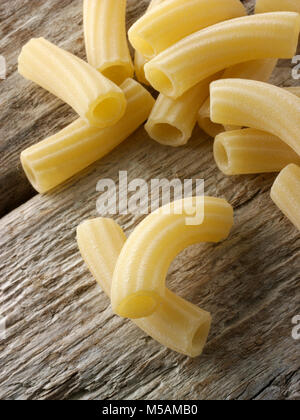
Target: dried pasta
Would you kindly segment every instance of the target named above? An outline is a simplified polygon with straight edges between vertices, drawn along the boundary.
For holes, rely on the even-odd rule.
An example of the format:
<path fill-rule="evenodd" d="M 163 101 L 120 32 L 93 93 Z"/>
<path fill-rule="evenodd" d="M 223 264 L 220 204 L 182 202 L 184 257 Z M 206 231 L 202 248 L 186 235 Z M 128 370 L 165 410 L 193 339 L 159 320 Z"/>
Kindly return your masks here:
<path fill-rule="evenodd" d="M 220 170 L 227 175 L 251 174 L 269 172 L 278 172 L 291 162 L 300 164 L 300 158 L 289 146 L 273 135 L 256 129 L 245 129 L 223 132 L 216 136 L 214 144 L 214 158 Z"/>
<path fill-rule="evenodd" d="M 138 81 L 146 85 L 149 85 L 149 83 L 145 76 L 144 67 L 144 65 L 150 60 L 148 60 L 140 53 L 141 52 L 135 51 L 134 60 L 134 64 L 135 74 Z M 146 12 L 146 13 L 152 9 L 154 7 L 166 0 L 151 0 L 148 8 Z"/>
<path fill-rule="evenodd" d="M 91 125 L 101 128 L 113 125 L 124 115 L 126 107 L 126 100 L 122 90 L 91 66 L 82 60 L 56 46 L 43 38 L 31 39 L 22 49 L 18 62 L 19 64 L 18 69 L 21 75 L 44 88 L 69 104 L 79 115 L 82 118 Z"/>
<path fill-rule="evenodd" d="M 225 200 L 208 197 L 194 197 L 175 202 L 167 207 L 163 207 L 146 217 L 133 232 L 122 250 L 115 269 L 112 283 L 111 296 L 113 311 L 121 316 L 134 319 L 148 316 L 154 313 L 160 305 L 165 294 L 165 279 L 169 266 L 178 253 L 190 245 L 201 242 L 219 242 L 227 237 L 233 224 L 233 209 Z M 186 224 L 187 215 L 194 213 L 198 214 L 199 224 Z M 181 205 L 181 212 L 177 211 Z"/>
<path fill-rule="evenodd" d="M 55 187 L 105 155 L 122 142 L 146 120 L 154 104 L 154 100 L 148 91 L 137 82 L 131 79 L 127 79 L 121 86 L 125 94 L 127 105 L 126 113 L 120 121 L 113 126 L 102 129 L 89 126 L 83 119 L 78 119 L 60 132 L 28 148 L 21 153 L 21 159 L 22 165 L 27 176 L 34 188 L 40 193 L 44 193 Z"/>
<path fill-rule="evenodd" d="M 294 150 L 300 156 L 300 137 L 299 133 L 300 119 L 300 98 L 286 90 L 267 83 L 242 79 L 225 79 L 212 82 L 210 86 L 211 98 L 211 110 L 210 115 L 212 121 L 220 124 L 239 125 L 266 131 L 278 137 Z"/>
<path fill-rule="evenodd" d="M 289 219 L 296 227 L 300 231 L 300 167 L 294 164 L 290 164 L 281 171 L 276 180 L 272 188 L 271 193 L 271 197 L 274 202 L 277 206 Z"/>
<path fill-rule="evenodd" d="M 125 79 L 133 77 L 134 71 L 133 65 L 130 54 L 127 41 L 125 21 L 126 17 L 126 0 L 110 1 L 112 0 L 84 0 L 83 5 L 83 15 L 85 43 L 88 62 L 106 77 L 118 85 L 120 85 Z"/>
<path fill-rule="evenodd" d="M 161 304 L 153 314 L 146 318 L 135 320 L 133 321 L 136 325 L 161 344 L 173 350 L 191 357 L 195 357 L 200 355 L 206 342 L 211 323 L 211 314 L 190 303 L 166 289 L 165 295 Z M 77 229 L 77 241 L 81 254 L 89 269 L 106 294 L 110 297 L 112 279 L 115 266 L 119 255 L 126 241 L 126 237 L 120 226 L 111 219 L 98 218 L 96 219 L 88 220 L 79 225 Z"/>
<path fill-rule="evenodd" d="M 277 59 L 267 59 L 263 60 L 255 60 L 235 65 L 228 68 L 222 73 L 222 78 L 243 78 L 247 79 L 264 81 L 268 81 L 277 63 Z M 240 129 L 241 127 L 229 125 L 223 125 L 212 122 L 210 118 L 210 97 L 208 96 L 207 100 L 203 104 L 198 113 L 198 123 L 201 129 L 206 133 L 212 137 L 214 137 L 225 130 L 230 131 L 236 129 Z"/>
<path fill-rule="evenodd" d="M 152 58 L 185 37 L 204 28 L 222 21 L 246 15 L 245 9 L 239 0 L 209 0 L 166 0 L 166 1 L 152 9 L 133 24 L 128 33 L 129 39 L 134 48 L 147 58 Z"/>
<path fill-rule="evenodd" d="M 209 93 L 209 86 L 211 82 L 216 79 L 216 76 L 212 76 L 196 85 L 179 98 L 174 100 L 162 94 L 160 94 L 154 106 L 147 122 L 145 128 L 151 138 L 164 145 L 167 145 L 175 147 L 181 146 L 187 143 L 196 124 L 198 111 L 200 107 Z"/>
<path fill-rule="evenodd" d="M 275 12 L 255 15 L 232 19 L 212 26 L 197 32 L 183 39 L 158 55 L 145 65 L 145 75 L 152 86 L 160 92 L 175 99 L 202 80 L 211 75 L 225 68 L 238 63 L 252 60 L 270 58 L 292 58 L 296 51 L 300 26 L 300 17 L 298 13 L 288 12 Z"/>

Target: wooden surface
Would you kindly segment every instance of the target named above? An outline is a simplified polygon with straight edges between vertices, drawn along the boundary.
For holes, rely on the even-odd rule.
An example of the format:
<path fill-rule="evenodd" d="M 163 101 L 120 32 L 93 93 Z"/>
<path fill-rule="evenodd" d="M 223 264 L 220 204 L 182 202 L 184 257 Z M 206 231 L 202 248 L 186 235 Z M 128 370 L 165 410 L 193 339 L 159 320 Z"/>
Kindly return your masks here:
<path fill-rule="evenodd" d="M 212 157 L 212 141 L 197 129 L 188 146 L 176 150 L 158 145 L 150 140 L 142 127 L 111 154 L 48 196 L 35 195 L 19 168 L 19 154 L 22 149 L 61 128 L 74 119 L 74 115 L 66 105 L 22 78 L 16 73 L 16 62 L 21 46 L 33 36 L 43 36 L 85 58 L 82 36 L 81 0 L 2 0 L 0 7 L 0 52 L 8 60 L 8 78 L 0 83 L 0 200 L 1 206 L 0 237 L 0 313 L 6 320 L 7 327 L 6 338 L 0 341 L 0 399 L 296 399 L 300 399 L 299 342 L 292 339 L 292 318 L 299 313 L 299 261 L 300 235 L 270 201 L 269 192 L 275 175 L 226 177 L 217 170 Z M 118 180 L 118 170 L 128 170 L 130 180 L 139 177 L 149 180 L 157 177 L 204 178 L 207 194 L 226 198 L 235 208 L 235 226 L 228 241 L 217 245 L 204 244 L 190 248 L 180 255 L 172 265 L 168 278 L 170 289 L 213 313 L 213 325 L 203 357 L 190 359 L 163 348 L 126 320 L 113 316 L 108 301 L 89 273 L 78 252 L 75 239 L 75 227 L 84 219 L 96 216 L 96 182 L 104 177 Z M 282 61 L 274 72 L 273 83 L 288 86 L 298 83 L 291 79 L 290 61 Z M 148 1 L 128 0 L 128 24 L 132 23 L 145 9 Z M 142 218 L 129 215 L 116 217 L 128 234 Z M 246 5 L 253 6 L 252 0 Z"/>

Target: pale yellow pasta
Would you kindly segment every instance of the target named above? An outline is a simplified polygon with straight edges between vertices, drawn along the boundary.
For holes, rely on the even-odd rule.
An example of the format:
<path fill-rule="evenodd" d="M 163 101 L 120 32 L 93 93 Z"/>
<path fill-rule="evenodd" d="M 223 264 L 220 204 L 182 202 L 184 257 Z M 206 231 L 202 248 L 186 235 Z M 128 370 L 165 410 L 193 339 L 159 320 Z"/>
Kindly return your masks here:
<path fill-rule="evenodd" d="M 222 73 L 222 78 L 243 78 L 247 79 L 264 81 L 268 81 L 277 63 L 277 59 L 267 59 L 263 60 L 255 60 L 235 65 L 228 68 Z M 241 127 L 229 125 L 224 125 L 213 123 L 210 118 L 210 98 L 209 96 L 200 109 L 198 115 L 198 123 L 201 129 L 205 132 L 212 137 L 214 137 L 225 130 L 228 131 L 235 129 L 240 129 Z"/>
<path fill-rule="evenodd" d="M 118 85 L 128 78 L 133 77 L 134 71 L 133 65 L 129 50 L 127 41 L 125 21 L 126 17 L 126 0 L 119 0 L 115 1 L 107 0 L 84 0 L 83 5 L 83 15 L 85 44 L 88 62 L 106 77 Z"/>
<path fill-rule="evenodd" d="M 160 306 L 165 295 L 165 280 L 169 266 L 178 253 L 190 245 L 201 242 L 219 242 L 227 237 L 233 224 L 233 209 L 225 200 L 208 197 L 195 197 L 177 201 L 156 211 L 145 218 L 135 229 L 122 250 L 115 269 L 112 283 L 111 294 L 113 311 L 121 316 L 134 319 L 148 316 L 154 313 Z M 193 213 L 197 213 L 198 224 L 187 224 L 186 218 Z"/>
<path fill-rule="evenodd" d="M 152 9 L 133 24 L 128 33 L 129 39 L 134 48 L 147 58 L 151 58 L 163 51 L 185 37 L 204 28 L 222 21 L 246 15 L 245 9 L 239 0 L 201 0 L 166 0 L 163 3 Z"/>
<path fill-rule="evenodd" d="M 140 53 L 137 51 L 135 51 L 134 60 L 134 64 L 135 74 L 138 81 L 146 85 L 149 85 L 149 83 L 145 76 L 144 67 L 144 66 L 148 60 Z M 152 9 L 154 7 L 166 0 L 151 0 L 148 8 L 146 12 L 146 13 Z"/>
<path fill-rule="evenodd" d="M 122 90 L 91 66 L 80 59 L 56 46 L 43 38 L 31 39 L 22 49 L 18 62 L 19 64 L 18 69 L 21 75 L 46 89 L 70 105 L 79 115 L 82 118 L 91 125 L 102 128 L 113 125 L 124 115 L 126 107 L 126 100 Z"/>
<path fill-rule="evenodd" d="M 154 104 L 154 100 L 148 91 L 137 82 L 131 79 L 127 79 L 121 86 L 124 91 L 127 102 L 127 107 L 126 112 L 122 119 L 113 126 L 102 129 L 89 126 L 83 119 L 79 119 L 55 135 L 48 138 L 28 148 L 21 153 L 21 159 L 22 165 L 27 176 L 34 188 L 40 193 L 44 193 L 60 184 L 69 178 L 105 155 L 122 142 L 146 120 Z"/>
<path fill-rule="evenodd" d="M 290 163 L 295 163 L 300 164 L 300 157 L 287 145 L 278 138 L 268 133 L 254 129 L 237 130 L 224 132 L 216 136 L 214 144 L 214 157 L 217 165 L 221 171 L 227 175 L 249 174 L 269 172 L 277 172 Z"/>
<path fill-rule="evenodd" d="M 163 345 L 173 350 L 191 357 L 195 357 L 200 355 L 206 342 L 211 323 L 211 315 L 207 312 L 188 302 L 166 289 L 165 297 L 162 300 L 162 304 L 158 307 L 156 312 L 146 318 L 136 320 L 132 321 L 140 328 L 153 338 Z M 111 219 L 98 218 L 83 222 L 77 229 L 77 241 L 82 256 L 92 274 L 106 294 L 110 297 L 113 272 L 119 255 L 126 241 L 126 237 L 120 226 Z"/>
<path fill-rule="evenodd" d="M 225 79 L 212 82 L 210 86 L 211 111 L 210 114 L 212 121 L 221 124 L 239 125 L 266 131 L 278 137 L 293 149 L 300 156 L 300 98 L 286 90 L 267 83 L 242 79 Z"/>
<path fill-rule="evenodd" d="M 294 164 L 290 164 L 282 170 L 275 181 L 271 191 L 271 197 L 274 202 L 278 207 L 289 219 L 296 227 L 300 231 L 300 167 Z"/>
<path fill-rule="evenodd" d="M 198 84 L 192 88 L 179 98 L 175 100 L 169 98 L 162 94 L 160 94 L 154 106 L 147 122 L 145 128 L 150 137 L 162 144 L 177 147 L 186 144 L 190 138 L 193 130 L 196 124 L 198 111 L 201 105 L 209 93 L 209 86 L 211 82 L 216 79 L 216 76 L 212 76 Z"/>
<path fill-rule="evenodd" d="M 145 65 L 145 76 L 154 88 L 167 96 L 174 98 L 180 97 L 183 93 L 202 80 L 226 67 L 242 62 L 267 58 L 292 58 L 296 51 L 300 26 L 300 14 L 291 12 L 275 12 L 243 17 L 223 22 L 197 32 L 183 39 L 154 58 Z"/>
<path fill-rule="evenodd" d="M 300 13 L 300 1 L 298 0 L 256 0 L 255 14 L 256 13 L 262 13 L 280 11 L 290 11 Z"/>

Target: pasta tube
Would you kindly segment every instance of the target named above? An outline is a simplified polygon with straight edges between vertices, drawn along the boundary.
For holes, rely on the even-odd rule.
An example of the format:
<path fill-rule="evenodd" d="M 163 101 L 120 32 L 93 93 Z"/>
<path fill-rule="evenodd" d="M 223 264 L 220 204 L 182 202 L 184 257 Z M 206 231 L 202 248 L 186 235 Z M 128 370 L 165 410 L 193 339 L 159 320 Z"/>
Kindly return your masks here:
<path fill-rule="evenodd" d="M 112 307 L 114 312 L 121 316 L 134 319 L 146 317 L 154 313 L 160 306 L 165 295 L 165 280 L 169 266 L 178 253 L 190 245 L 201 242 L 219 242 L 227 237 L 233 224 L 233 208 L 224 200 L 208 197 L 195 197 L 177 201 L 156 211 L 145 218 L 132 233 L 122 250 L 115 269 L 112 284 L 111 293 Z M 185 218 L 193 212 L 202 216 L 202 222 L 197 225 L 188 225 Z M 184 207 L 178 211 L 179 206 Z"/>
<path fill-rule="evenodd" d="M 125 79 L 133 77 L 134 71 L 132 62 L 128 46 L 126 32 L 126 0 L 110 1 L 112 0 L 84 0 L 83 5 L 83 16 L 85 43 L 88 62 L 106 77 L 118 85 L 120 85 Z"/>
<path fill-rule="evenodd" d="M 272 188 L 271 193 L 271 197 L 274 202 L 278 207 L 289 219 L 296 227 L 300 231 L 300 167 L 294 164 L 290 164 L 281 171 L 276 180 Z"/>
<path fill-rule="evenodd" d="M 207 312 L 188 302 L 166 289 L 165 297 L 162 299 L 162 303 L 158 308 L 156 312 L 146 318 L 135 320 L 133 321 L 136 325 L 161 344 L 173 350 L 191 357 L 195 357 L 200 355 L 206 342 L 211 323 L 211 315 Z M 77 239 L 79 248 L 82 256 L 94 277 L 108 296 L 110 296 L 113 273 L 119 255 L 126 241 L 126 237 L 120 226 L 111 219 L 99 218 L 83 222 L 77 229 Z"/>
<path fill-rule="evenodd" d="M 300 99 L 292 93 L 284 89 L 266 83 L 255 81 L 240 79 L 225 79 L 212 82 L 210 86 L 211 98 L 211 118 L 213 122 L 225 124 L 245 126 L 266 131 L 278 137 L 293 149 L 300 156 L 300 137 L 299 133 L 300 119 Z"/>
<path fill-rule="evenodd" d="M 300 13 L 300 4 L 299 0 L 256 0 L 255 14 L 256 13 L 264 13 L 268 12 L 285 11 L 290 11 Z"/>
<path fill-rule="evenodd" d="M 42 38 L 30 40 L 23 48 L 18 61 L 19 65 L 18 69 L 21 75 L 30 80 L 38 84 L 70 105 L 79 115 L 82 118 L 91 125 L 101 128 L 113 125 L 124 115 L 126 107 L 126 102 L 124 94 L 120 88 L 102 75 L 94 68 L 77 57 L 63 50 Z"/>
<path fill-rule="evenodd" d="M 122 142 L 146 120 L 154 104 L 154 100 L 148 91 L 142 87 L 139 83 L 131 79 L 127 79 L 121 86 L 124 91 L 128 103 L 125 115 L 117 124 L 112 127 L 101 129 L 89 126 L 83 119 L 78 119 L 67 127 L 55 135 L 44 140 L 39 143 L 28 148 L 21 153 L 21 161 L 25 172 L 29 180 L 35 189 L 40 193 L 44 193 L 60 184 L 69 178 L 105 155 Z"/>
<path fill-rule="evenodd" d="M 221 171 L 227 175 L 249 174 L 269 172 L 278 172 L 291 162 L 300 164 L 300 157 L 288 146 L 277 137 L 265 132 L 254 129 L 244 129 L 242 130 L 228 131 L 220 134 L 215 138 L 214 147 L 214 157 L 217 165 Z"/>
<path fill-rule="evenodd" d="M 197 32 L 183 39 L 154 58 L 145 65 L 145 75 L 152 86 L 160 92 L 175 99 L 203 79 L 229 66 L 242 62 L 267 58 L 292 58 L 296 51 L 300 26 L 300 15 L 292 12 L 276 12 L 243 17 L 223 22 Z"/>
<path fill-rule="evenodd" d="M 264 81 L 268 81 L 277 63 L 277 59 L 267 59 L 263 60 L 255 60 L 243 63 L 238 64 L 230 67 L 226 69 L 222 75 L 222 78 L 241 78 L 257 80 Z M 225 130 L 230 131 L 236 129 L 240 129 L 241 127 L 232 126 L 228 125 L 224 126 L 224 127 L 220 124 L 213 123 L 210 118 L 210 98 L 209 96 L 200 109 L 198 115 L 198 123 L 201 129 L 205 132 L 212 137 L 214 137 Z"/>
<path fill-rule="evenodd" d="M 176 100 L 169 98 L 162 94 L 160 94 L 154 106 L 147 122 L 145 128 L 151 138 L 162 144 L 175 147 L 185 145 L 191 136 L 197 120 L 197 114 L 201 105 L 209 93 L 209 86 L 211 82 L 217 78 L 212 76 L 192 88 L 179 98 Z"/>
<path fill-rule="evenodd" d="M 144 67 L 144 66 L 148 60 L 139 52 L 135 50 L 134 62 L 135 74 L 138 81 L 146 85 L 149 85 L 149 83 L 145 76 Z M 166 0 L 151 0 L 148 8 L 146 12 L 146 13 L 156 6 Z"/>
<path fill-rule="evenodd" d="M 128 32 L 129 40 L 135 49 L 141 53 L 145 58 L 151 58 L 163 51 L 185 37 L 204 28 L 222 21 L 246 15 L 246 11 L 239 0 L 201 0 L 167 0 L 151 10 L 134 23 Z"/>

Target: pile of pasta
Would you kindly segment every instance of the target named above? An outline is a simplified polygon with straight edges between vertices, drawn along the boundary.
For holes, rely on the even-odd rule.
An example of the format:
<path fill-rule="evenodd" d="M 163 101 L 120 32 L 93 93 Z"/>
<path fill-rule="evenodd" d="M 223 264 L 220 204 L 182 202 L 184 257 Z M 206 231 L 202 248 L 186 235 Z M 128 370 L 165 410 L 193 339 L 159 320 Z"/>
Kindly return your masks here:
<path fill-rule="evenodd" d="M 87 63 L 43 38 L 31 39 L 23 48 L 19 57 L 19 73 L 62 99 L 76 111 L 78 118 L 63 130 L 21 152 L 21 163 L 31 184 L 40 193 L 48 192 L 111 151 L 146 121 L 145 128 L 150 137 L 163 145 L 175 147 L 184 146 L 191 137 L 197 122 L 202 130 L 214 138 L 214 158 L 219 169 L 227 175 L 280 172 L 272 188 L 271 197 L 284 214 L 300 229 L 300 87 L 283 89 L 267 83 L 279 59 L 290 59 L 296 54 L 300 29 L 300 0 L 257 0 L 255 13 L 249 16 L 240 0 L 152 0 L 145 14 L 129 29 L 128 38 L 135 51 L 134 62 L 131 57 L 126 34 L 126 0 L 83 0 L 84 34 L 87 57 Z M 164 284 L 170 262 L 185 248 L 197 242 L 218 242 L 227 238 L 233 223 L 233 209 L 227 201 L 212 197 L 195 197 L 171 203 L 168 213 L 162 208 L 149 215 L 133 232 L 127 240 L 120 226 L 111 219 L 101 218 L 85 221 L 78 227 L 77 238 L 80 251 L 90 270 L 110 298 L 115 314 L 131 319 L 152 337 L 169 348 L 193 357 L 202 353 L 212 323 L 210 314 L 170 292 Z M 186 224 L 186 218 L 193 213 L 201 216 L 196 224 Z M 144 85 L 150 85 L 160 93 L 156 101 Z"/>

